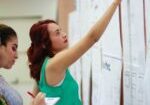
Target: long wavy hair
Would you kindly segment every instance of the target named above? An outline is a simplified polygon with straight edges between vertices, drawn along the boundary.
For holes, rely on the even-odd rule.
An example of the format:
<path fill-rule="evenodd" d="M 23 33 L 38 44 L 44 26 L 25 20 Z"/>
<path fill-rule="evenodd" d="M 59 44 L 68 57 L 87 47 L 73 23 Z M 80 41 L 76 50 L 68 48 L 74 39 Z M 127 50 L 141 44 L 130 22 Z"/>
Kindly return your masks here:
<path fill-rule="evenodd" d="M 29 33 L 30 35 L 31 45 L 28 50 L 27 52 L 29 64 L 30 72 L 31 77 L 35 79 L 37 83 L 40 79 L 40 74 L 42 65 L 44 61 L 45 57 L 50 56 L 48 57 L 53 57 L 54 55 L 51 51 L 51 49 L 50 51 L 52 45 L 51 43 L 50 36 L 49 38 L 50 33 L 48 31 L 48 24 L 50 23 L 54 23 L 58 24 L 53 20 L 52 20 L 46 19 L 48 20 L 43 20 L 36 23 L 32 25 L 31 30 L 30 28 L 30 33 Z"/>

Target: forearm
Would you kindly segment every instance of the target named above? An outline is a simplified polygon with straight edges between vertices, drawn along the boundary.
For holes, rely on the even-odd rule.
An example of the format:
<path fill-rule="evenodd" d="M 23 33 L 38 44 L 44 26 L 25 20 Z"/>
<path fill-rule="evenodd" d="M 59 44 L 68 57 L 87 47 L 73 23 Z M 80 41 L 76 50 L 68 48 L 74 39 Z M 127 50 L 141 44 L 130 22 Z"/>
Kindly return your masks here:
<path fill-rule="evenodd" d="M 39 90 L 37 86 L 37 83 L 35 81 L 33 89 L 31 93 L 35 96 L 39 93 Z M 28 105 L 34 105 L 34 97 L 30 102 L 30 104 Z"/>
<path fill-rule="evenodd" d="M 33 95 L 35 95 L 36 96 L 39 92 L 39 90 L 36 82 L 35 81 L 34 86 L 32 91 Z"/>
<path fill-rule="evenodd" d="M 88 33 L 88 35 L 92 38 L 93 38 L 94 41 L 100 40 L 99 39 L 102 35 L 110 21 L 116 9 L 119 4 L 120 3 L 118 3 L 114 1 L 106 11 L 102 17 L 102 19 L 101 17 L 98 21 L 91 29 Z"/>

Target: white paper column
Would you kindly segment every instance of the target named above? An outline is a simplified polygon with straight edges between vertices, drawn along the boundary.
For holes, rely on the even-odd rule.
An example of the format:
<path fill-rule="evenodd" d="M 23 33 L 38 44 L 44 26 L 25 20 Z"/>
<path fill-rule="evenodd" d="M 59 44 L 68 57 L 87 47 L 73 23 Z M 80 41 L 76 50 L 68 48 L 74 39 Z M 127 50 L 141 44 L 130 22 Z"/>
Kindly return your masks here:
<path fill-rule="evenodd" d="M 92 93 L 92 105 L 100 105 L 101 101 L 101 86 L 103 85 L 102 82 L 102 50 L 100 45 L 101 44 L 97 42 L 93 47 L 92 50 L 92 91 L 91 89 Z"/>
<path fill-rule="evenodd" d="M 70 12 L 69 19 L 69 37 L 70 47 L 71 47 L 79 41 L 81 36 L 80 35 L 80 31 L 81 31 L 79 27 L 80 25 L 80 20 L 79 13 L 80 15 L 79 11 L 75 11 L 71 13 Z M 81 94 L 81 61 L 79 58 L 74 64 L 70 66 L 71 71 L 70 69 L 70 71 L 73 76 L 77 81 L 79 86 L 79 92 L 80 96 L 81 96 L 80 92 Z"/>
<path fill-rule="evenodd" d="M 82 56 L 81 60 L 81 64 L 82 68 L 81 67 L 82 73 L 81 71 L 82 79 L 82 92 L 81 90 L 83 98 L 82 102 L 83 100 L 83 105 L 90 105 L 90 79 L 91 63 L 91 50 L 90 50 L 88 51 Z M 81 8 L 80 9 L 80 26 L 81 32 L 80 30 L 81 37 L 85 36 L 87 33 L 89 29 L 90 25 L 90 23 L 89 25 L 91 15 L 90 14 L 91 11 L 89 10 L 91 9 L 90 0 L 84 0 L 80 1 Z"/>
<path fill-rule="evenodd" d="M 150 82 L 149 84 L 150 78 L 150 13 L 149 15 L 150 7 L 150 0 L 145 0 L 146 10 L 146 22 L 147 36 L 147 47 L 148 45 L 147 49 L 147 53 L 146 64 L 145 69 L 144 84 L 143 83 L 144 90 L 144 105 L 150 105 L 150 98 L 149 100 L 150 94 Z"/>
<path fill-rule="evenodd" d="M 124 68 L 125 72 L 124 77 L 124 93 L 125 105 L 143 105 L 143 88 L 141 84 L 142 81 L 143 83 L 144 72 L 143 67 L 144 69 L 145 59 L 145 54 L 144 35 L 144 31 L 143 6 L 143 1 L 141 0 L 126 0 L 128 1 L 123 1 L 122 5 L 123 21 L 123 26 L 124 52 Z"/>

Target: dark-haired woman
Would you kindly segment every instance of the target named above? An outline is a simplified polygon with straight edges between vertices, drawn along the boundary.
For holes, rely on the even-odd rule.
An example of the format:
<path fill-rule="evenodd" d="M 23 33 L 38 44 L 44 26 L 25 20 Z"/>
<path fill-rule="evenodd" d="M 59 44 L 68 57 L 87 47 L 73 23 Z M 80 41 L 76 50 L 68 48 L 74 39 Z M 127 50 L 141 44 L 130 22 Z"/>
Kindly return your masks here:
<path fill-rule="evenodd" d="M 16 32 L 9 26 L 2 24 L 0 24 L 0 68 L 10 69 L 14 64 L 16 59 L 18 58 L 17 51 L 18 45 L 18 41 Z M 8 84 L 2 76 L 1 74 L 0 76 L 0 105 L 23 105 L 23 101 L 19 93 Z M 33 101 L 32 105 L 45 105 L 44 96 L 42 93 L 38 93 L 38 94 Z"/>

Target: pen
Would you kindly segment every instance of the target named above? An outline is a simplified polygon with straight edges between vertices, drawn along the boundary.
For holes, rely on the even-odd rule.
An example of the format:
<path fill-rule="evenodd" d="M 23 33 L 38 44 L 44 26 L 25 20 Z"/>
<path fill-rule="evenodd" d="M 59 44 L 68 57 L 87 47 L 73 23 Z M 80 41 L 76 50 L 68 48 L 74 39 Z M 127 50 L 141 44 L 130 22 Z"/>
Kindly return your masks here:
<path fill-rule="evenodd" d="M 35 97 L 31 92 L 27 91 L 27 92 L 32 98 L 36 98 Z"/>

